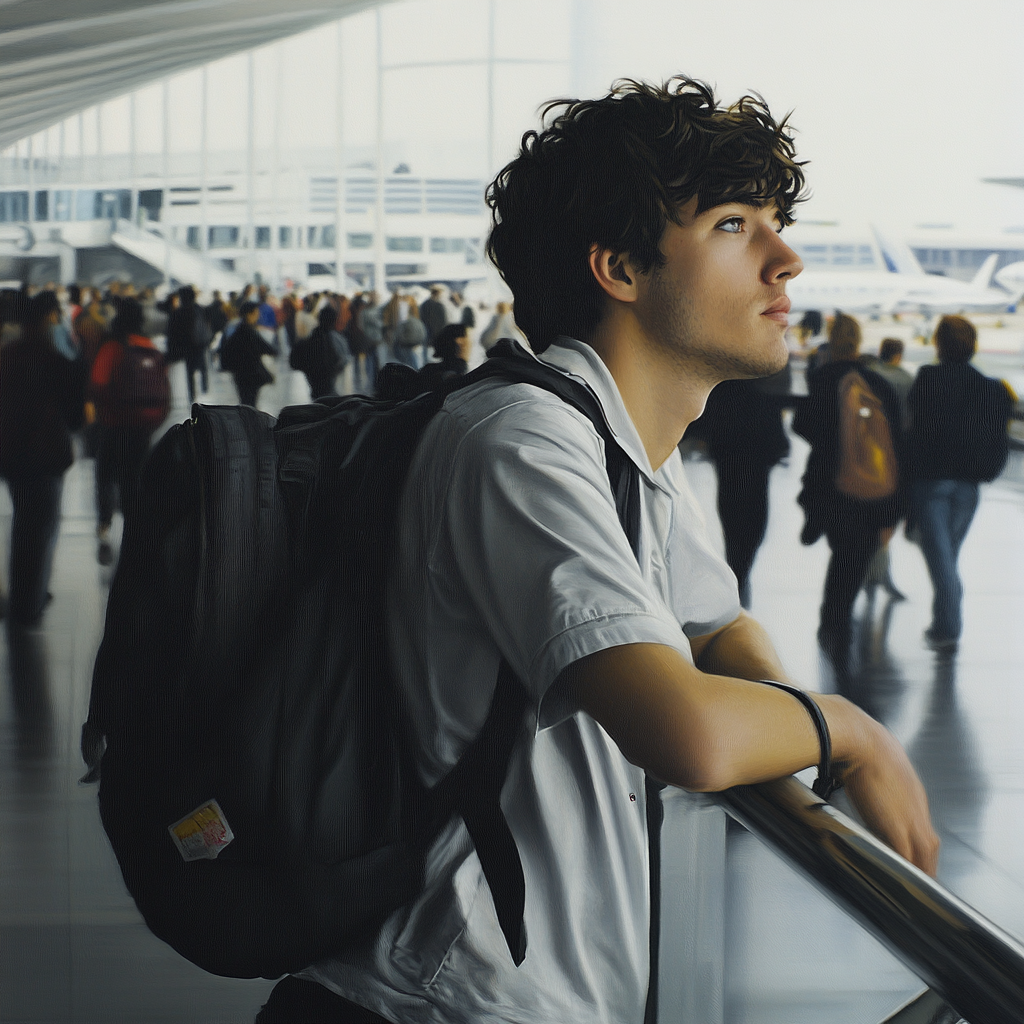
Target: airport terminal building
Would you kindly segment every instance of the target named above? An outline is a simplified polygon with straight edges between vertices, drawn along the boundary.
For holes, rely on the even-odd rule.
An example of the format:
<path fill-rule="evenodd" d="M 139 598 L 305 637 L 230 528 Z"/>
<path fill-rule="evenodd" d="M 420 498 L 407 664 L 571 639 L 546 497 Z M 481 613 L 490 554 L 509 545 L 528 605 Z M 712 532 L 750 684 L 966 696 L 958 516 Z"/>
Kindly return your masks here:
<path fill-rule="evenodd" d="M 163 292 L 185 285 L 226 294 L 252 283 L 283 291 L 379 292 L 438 283 L 485 300 L 508 297 L 485 253 L 490 217 L 484 192 L 547 96 L 580 95 L 592 39 L 588 0 L 66 0 L 44 4 L 18 0 L 0 6 L 0 288 L 127 281 Z M 653 869 L 636 888 L 655 907 L 655 926 L 631 952 L 630 970 L 654 954 L 646 1024 L 1000 1024 L 1024 1020 L 1024 882 L 1021 821 L 1024 646 L 1017 639 L 1024 610 L 1024 451 L 1011 451 L 1003 474 L 985 486 L 962 556 L 966 614 L 958 651 L 923 644 L 933 589 L 919 545 L 900 526 L 886 548 L 894 593 L 876 580 L 856 597 L 849 674 L 836 673 L 815 633 L 830 554 L 824 541 L 801 543 L 800 489 L 810 445 L 792 431 L 792 413 L 807 391 L 776 379 L 764 394 L 788 449 L 764 473 L 771 512 L 750 578 L 751 611 L 779 650 L 788 675 L 812 692 L 839 693 L 887 727 L 903 745 L 924 785 L 943 846 L 935 881 L 865 830 L 841 790 L 826 801 L 810 792 L 814 772 L 710 795 L 654 786 L 645 777 L 611 795 L 597 835 L 564 827 L 555 800 L 545 810 L 558 842 L 576 843 L 582 865 L 624 821 Z M 196 967 L 150 931 L 130 896 L 97 812 L 96 788 L 84 784 L 80 739 L 114 571 L 96 556 L 95 461 L 76 436 L 76 459 L 64 476 L 57 554 L 42 627 L 6 630 L 0 650 L 0 1019 L 35 1024 L 218 1024 L 254 1020 L 276 979 L 222 976 Z M 725 549 L 718 508 L 720 478 L 704 444 L 684 440 L 678 478 L 651 471 L 643 509 L 671 535 L 670 501 L 708 533 L 692 580 Z M 969 235 L 942 224 L 919 224 L 898 237 L 925 273 L 966 282 L 1024 261 L 1024 234 L 1013 230 Z M 892 273 L 875 225 L 798 219 L 785 235 L 811 275 Z M 266 353 L 257 419 L 265 429 L 288 406 L 309 405 L 311 387 L 283 353 Z M 862 316 L 865 339 L 906 338 L 906 367 L 915 371 L 933 357 L 907 317 Z M 446 970 L 487 975 L 479 963 L 454 960 L 452 943 L 416 982 L 426 994 Z M 453 883 L 462 913 L 490 913 L 485 887 L 459 873 Z M 170 425 L 193 418 L 180 361 L 170 367 Z M 229 373 L 212 366 L 201 404 L 237 405 Z M 571 753 L 588 763 L 613 742 L 592 720 Z M 981 325 L 986 338 L 1024 339 L 1024 321 L 997 312 Z M 639 436 L 623 405 L 594 446 Z M 1024 342 L 997 354 L 991 376 L 1021 374 Z M 394 948 L 420 971 L 418 922 L 399 934 Z M 13 519 L 7 486 L 0 486 L 0 540 L 6 553 Z M 482 502 L 462 522 L 500 521 L 507 507 Z M 593 885 L 586 897 L 601 914 L 626 915 Z M 577 476 L 582 445 L 565 445 L 561 475 Z M 581 872 L 571 863 L 546 891 L 577 885 Z M 605 935 L 562 935 L 572 950 L 604 942 Z M 535 495 L 510 472 L 508 493 L 529 503 Z M 590 965 L 580 961 L 565 970 L 586 991 Z M 597 382 L 613 376 L 577 341 Z M 512 453 L 526 465 L 534 455 L 526 441 Z M 609 546 L 595 546 L 592 561 L 604 569 Z M 661 819 L 659 849 L 643 831 Z M 526 423 L 523 436 L 542 435 L 547 423 Z M 650 573 L 672 575 L 656 551 Z M 801 381 L 806 350 L 790 361 Z M 595 629 L 619 629 L 611 613 Z M 414 95 L 418 118 L 402 119 Z M 538 787 L 523 802 L 548 798 Z"/>

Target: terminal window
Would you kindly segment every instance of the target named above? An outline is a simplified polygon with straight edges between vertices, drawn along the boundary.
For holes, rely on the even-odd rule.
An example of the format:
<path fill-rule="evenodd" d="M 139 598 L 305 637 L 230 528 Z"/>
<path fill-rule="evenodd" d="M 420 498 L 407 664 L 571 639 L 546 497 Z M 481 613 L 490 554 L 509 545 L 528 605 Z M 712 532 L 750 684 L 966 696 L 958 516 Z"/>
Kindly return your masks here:
<path fill-rule="evenodd" d="M 268 226 L 257 226 L 255 229 L 255 248 L 268 249 L 271 247 L 271 228 Z"/>
<path fill-rule="evenodd" d="M 28 191 L 23 192 L 0 192 L 0 222 L 22 222 L 28 220 Z"/>
<path fill-rule="evenodd" d="M 395 237 L 391 236 L 386 238 L 386 246 L 389 251 L 410 252 L 421 252 L 423 248 L 423 238 L 416 236 L 401 236 Z"/>
<path fill-rule="evenodd" d="M 278 230 L 278 246 L 283 249 L 292 247 L 293 243 L 293 229 L 289 226 L 280 226 Z"/>
<path fill-rule="evenodd" d="M 373 243 L 373 235 L 369 233 L 348 233 L 348 247 L 355 249 L 368 249 L 372 247 Z"/>
<path fill-rule="evenodd" d="M 238 226 L 211 226 L 208 230 L 208 244 L 209 248 L 229 248 L 238 246 L 239 232 Z"/>
<path fill-rule="evenodd" d="M 321 238 L 320 243 L 322 248 L 334 248 L 336 244 L 336 232 L 335 225 L 324 225 L 321 230 Z"/>
<path fill-rule="evenodd" d="M 467 240 L 462 238 L 455 238 L 433 237 L 430 240 L 430 251 L 433 253 L 460 253 L 465 251 Z"/>
<path fill-rule="evenodd" d="M 97 192 L 94 190 L 77 190 L 76 197 L 76 210 L 75 219 L 81 221 L 96 219 L 100 216 L 97 209 L 98 203 Z"/>

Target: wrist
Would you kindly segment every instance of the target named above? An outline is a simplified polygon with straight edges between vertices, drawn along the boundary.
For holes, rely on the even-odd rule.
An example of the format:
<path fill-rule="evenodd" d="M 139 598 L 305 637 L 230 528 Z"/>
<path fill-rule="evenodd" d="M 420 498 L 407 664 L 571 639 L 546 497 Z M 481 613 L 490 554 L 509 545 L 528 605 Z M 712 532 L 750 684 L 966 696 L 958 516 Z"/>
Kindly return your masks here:
<path fill-rule="evenodd" d="M 834 694 L 814 694 L 824 714 L 832 735 L 833 759 L 842 770 L 841 774 L 846 775 L 857 770 L 865 763 L 873 758 L 878 741 L 879 726 L 869 715 L 845 698 Z"/>

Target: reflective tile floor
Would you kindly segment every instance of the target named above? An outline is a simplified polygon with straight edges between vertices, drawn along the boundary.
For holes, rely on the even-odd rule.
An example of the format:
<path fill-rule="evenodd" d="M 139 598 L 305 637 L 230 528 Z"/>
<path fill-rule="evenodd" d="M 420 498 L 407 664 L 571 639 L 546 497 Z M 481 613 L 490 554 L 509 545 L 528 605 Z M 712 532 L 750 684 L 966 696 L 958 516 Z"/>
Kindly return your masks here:
<path fill-rule="evenodd" d="M 85 714 L 93 658 L 100 638 L 109 571 L 96 565 L 91 462 L 79 461 L 66 476 L 62 529 L 44 627 L 34 634 L 7 633 L 0 657 L 0 1022 L 239 1024 L 251 1021 L 272 983 L 218 979 L 191 966 L 147 932 L 127 895 L 97 818 L 94 787 L 79 786 L 78 730 Z M 858 605 L 860 670 L 848 695 L 887 723 L 908 746 L 925 781 L 944 843 L 940 879 L 1003 928 L 1024 937 L 1024 697 L 1024 467 L 1016 454 L 1000 482 L 984 488 L 982 503 L 961 557 L 966 590 L 964 640 L 956 658 L 939 658 L 922 646 L 921 634 L 929 619 L 930 587 L 919 552 L 900 536 L 892 544 L 894 578 L 910 600 Z M 885 951 L 746 833 L 733 830 L 729 842 L 726 975 L 728 1024 L 875 1024 L 921 985 Z M 754 614 L 767 625 L 792 673 L 812 689 L 834 685 L 815 645 L 817 607 L 828 554 L 824 541 L 805 549 L 797 541 L 801 520 L 794 502 L 806 451 L 796 440 L 789 464 L 773 471 L 770 529 L 754 569 Z M 260 406 L 271 412 L 308 397 L 304 382 L 281 365 L 276 384 L 263 390 Z M 688 470 L 714 530 L 714 473 L 708 463 L 690 462 Z M 231 381 L 213 374 L 210 401 L 235 402 Z M 0 487 L 0 543 L 6 552 L 10 510 L 6 490 Z M 183 377 L 177 376 L 174 393 L 184 395 Z M 173 418 L 188 415 L 181 401 Z"/>

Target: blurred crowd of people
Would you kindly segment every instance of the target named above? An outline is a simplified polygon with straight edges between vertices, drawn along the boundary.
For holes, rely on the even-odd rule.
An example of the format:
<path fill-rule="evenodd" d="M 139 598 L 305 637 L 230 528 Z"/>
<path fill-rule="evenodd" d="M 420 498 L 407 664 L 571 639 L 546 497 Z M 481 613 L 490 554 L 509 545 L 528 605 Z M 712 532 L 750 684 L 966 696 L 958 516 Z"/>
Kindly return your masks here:
<path fill-rule="evenodd" d="M 281 358 L 305 375 L 313 400 L 338 394 L 338 381 L 349 368 L 343 389 L 395 399 L 408 392 L 410 372 L 427 387 L 466 370 L 502 337 L 523 341 L 508 303 L 475 307 L 444 287 L 391 292 L 385 301 L 372 289 L 349 296 L 332 292 L 274 294 L 264 284 L 203 298 L 189 285 L 163 295 L 115 281 L 105 288 L 73 286 L 0 292 L 0 473 L 8 483 L 13 505 L 8 615 L 14 623 L 37 626 L 49 599 L 48 586 L 59 524 L 63 476 L 74 458 L 73 433 L 82 431 L 84 455 L 95 459 L 98 562 L 112 564 L 111 526 L 116 509 L 130 517 L 142 464 L 171 404 L 167 364 L 183 363 L 189 403 L 208 393 L 212 370 L 230 373 L 241 404 L 255 406 Z M 718 506 L 728 561 L 738 579 L 742 604 L 750 608 L 752 566 L 767 529 L 770 470 L 791 451 L 782 411 L 794 408 L 793 430 L 811 445 L 799 501 L 806 515 L 801 541 L 809 545 L 824 535 L 831 549 L 819 622 L 818 640 L 840 672 L 848 666 L 852 610 L 858 591 L 883 587 L 894 600 L 903 599 L 889 567 L 888 541 L 899 522 L 921 546 L 934 586 L 933 621 L 925 638 L 937 649 L 955 649 L 962 625 L 958 555 L 978 502 L 978 483 L 997 474 L 1006 458 L 1005 425 L 1016 396 L 969 365 L 977 345 L 975 328 L 963 317 L 942 317 L 935 333 L 938 362 L 913 376 L 902 367 L 903 342 L 885 338 L 877 355 L 862 352 L 860 325 L 840 312 L 826 324 L 820 314 L 808 313 L 794 331 L 806 360 L 807 396 L 794 396 L 790 368 L 766 380 L 724 382 L 686 436 L 702 445 L 718 471 Z M 874 469 L 854 466 L 858 457 L 877 463 Z"/>
<path fill-rule="evenodd" d="M 888 546 L 895 529 L 903 522 L 908 537 L 920 546 L 933 586 L 932 621 L 924 636 L 936 651 L 955 652 L 961 632 L 963 588 L 958 569 L 959 553 L 979 502 L 979 484 L 997 477 L 1008 457 L 1007 426 L 1017 397 L 1007 383 L 983 376 L 970 362 L 977 350 L 977 330 L 965 316 L 943 316 L 934 331 L 937 364 L 922 366 L 914 376 L 903 367 L 904 342 L 897 338 L 884 338 L 877 354 L 861 351 L 862 331 L 857 319 L 839 312 L 826 323 L 819 313 L 807 313 L 794 332 L 805 367 L 807 395 L 792 395 L 789 367 L 771 379 L 723 382 L 712 392 L 703 416 L 692 425 L 687 436 L 703 445 L 718 475 L 718 509 L 729 563 L 738 578 L 743 607 L 751 606 L 750 572 L 767 528 L 770 469 L 789 455 L 790 445 L 783 424 L 783 409 L 794 409 L 792 430 L 811 444 L 798 501 L 806 515 L 800 542 L 809 546 L 824 536 L 831 550 L 820 612 L 817 640 L 839 674 L 849 672 L 853 609 L 858 593 L 883 588 L 892 600 L 906 599 L 892 579 Z"/>
<path fill-rule="evenodd" d="M 208 393 L 212 370 L 231 375 L 241 404 L 256 406 L 261 388 L 273 382 L 279 358 L 305 375 L 313 399 L 337 394 L 339 377 L 351 366 L 343 389 L 398 398 L 397 377 L 384 372 L 390 363 L 418 373 L 427 384 L 468 370 L 477 341 L 485 350 L 502 337 L 521 339 L 508 303 L 475 307 L 447 288 L 396 290 L 384 301 L 372 290 L 349 296 L 332 292 L 273 294 L 267 286 L 251 284 L 225 297 L 218 290 L 205 297 L 189 284 L 162 295 L 115 280 L 105 287 L 48 285 L 0 292 L 0 474 L 7 482 L 13 505 L 9 596 L 0 606 L 15 626 L 38 627 L 50 598 L 49 585 L 59 527 L 64 476 L 78 451 L 94 461 L 98 562 L 107 567 L 115 561 L 111 528 L 117 509 L 127 520 L 133 513 L 141 470 L 154 436 L 172 408 L 168 364 L 183 363 L 189 404 Z"/>

